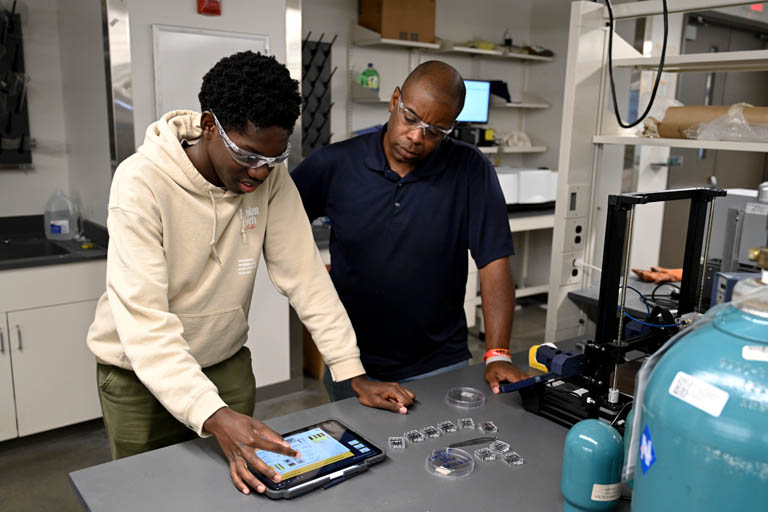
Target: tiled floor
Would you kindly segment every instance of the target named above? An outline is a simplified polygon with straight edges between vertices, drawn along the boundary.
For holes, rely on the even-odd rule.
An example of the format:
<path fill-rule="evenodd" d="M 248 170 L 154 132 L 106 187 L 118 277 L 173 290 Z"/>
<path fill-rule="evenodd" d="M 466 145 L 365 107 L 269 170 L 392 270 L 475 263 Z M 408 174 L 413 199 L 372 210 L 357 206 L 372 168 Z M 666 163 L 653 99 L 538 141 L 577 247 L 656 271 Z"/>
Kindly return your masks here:
<path fill-rule="evenodd" d="M 81 424 L 15 440 L 0 443 L 0 511 L 19 512 L 64 512 L 81 510 L 68 481 L 68 472 L 110 461 L 108 444 L 101 419 Z M 327 403 L 328 399 L 322 384 L 317 380 L 305 378 L 304 390 L 295 393 L 257 403 L 255 417 L 265 419 L 281 416 L 289 413 Z M 537 300 L 526 300 L 516 313 L 510 347 L 512 351 L 526 350 L 531 344 L 542 343 L 546 313 Z M 469 344 L 472 355 L 471 364 L 481 363 L 485 349 L 475 330 L 470 336 Z"/>

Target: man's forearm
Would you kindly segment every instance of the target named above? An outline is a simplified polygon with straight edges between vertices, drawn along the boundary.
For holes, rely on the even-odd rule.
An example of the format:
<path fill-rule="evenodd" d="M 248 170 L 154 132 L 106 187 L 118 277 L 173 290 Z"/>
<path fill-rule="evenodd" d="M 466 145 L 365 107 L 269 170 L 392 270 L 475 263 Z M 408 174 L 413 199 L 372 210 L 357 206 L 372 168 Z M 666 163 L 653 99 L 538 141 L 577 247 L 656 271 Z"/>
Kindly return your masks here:
<path fill-rule="evenodd" d="M 515 294 L 514 281 L 510 267 L 508 258 L 501 258 L 490 263 L 479 270 L 483 316 L 485 327 L 485 335 L 486 351 L 497 348 L 508 349 L 512 329 L 515 305 Z"/>

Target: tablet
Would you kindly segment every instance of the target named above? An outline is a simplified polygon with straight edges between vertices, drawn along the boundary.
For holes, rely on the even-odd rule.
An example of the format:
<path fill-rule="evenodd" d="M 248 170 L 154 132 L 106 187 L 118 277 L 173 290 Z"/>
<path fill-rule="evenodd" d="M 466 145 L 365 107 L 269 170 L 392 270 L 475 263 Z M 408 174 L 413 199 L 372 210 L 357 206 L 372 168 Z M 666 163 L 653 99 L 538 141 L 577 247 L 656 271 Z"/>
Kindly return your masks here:
<path fill-rule="evenodd" d="M 261 450 L 257 451 L 257 455 L 263 462 L 282 475 L 282 481 L 277 483 L 252 468 L 253 473 L 266 487 L 266 495 L 271 498 L 292 498 L 320 487 L 326 488 L 367 470 L 369 466 L 383 460 L 386 456 L 383 450 L 336 419 L 331 419 L 284 434 L 282 438 L 301 454 L 301 458 L 294 458 L 280 454 Z"/>

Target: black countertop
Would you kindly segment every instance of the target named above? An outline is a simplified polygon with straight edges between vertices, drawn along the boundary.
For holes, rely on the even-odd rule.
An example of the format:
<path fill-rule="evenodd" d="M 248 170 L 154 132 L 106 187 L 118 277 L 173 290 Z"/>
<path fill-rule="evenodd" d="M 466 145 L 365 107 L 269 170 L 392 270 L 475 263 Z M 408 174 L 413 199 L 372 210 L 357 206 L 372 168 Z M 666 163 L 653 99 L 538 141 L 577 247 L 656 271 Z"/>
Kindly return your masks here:
<path fill-rule="evenodd" d="M 49 265 L 105 259 L 107 255 L 108 234 L 106 228 L 88 220 L 84 220 L 83 227 L 84 235 L 94 247 L 88 248 L 83 247 L 84 242 L 72 240 L 64 241 L 47 240 L 45 236 L 43 215 L 30 215 L 26 216 L 0 217 L 0 270 L 4 270 Z"/>
<path fill-rule="evenodd" d="M 82 242 L 70 241 L 48 241 L 51 249 L 49 254 L 11 259 L 0 259 L 0 270 L 84 261 L 106 258 L 106 249 L 108 242 L 107 228 L 85 219 L 84 224 L 84 235 L 96 246 L 90 249 L 82 249 Z M 33 240 L 45 240 L 43 220 L 43 215 L 32 215 L 28 216 L 0 217 L 0 254 L 4 241 Z M 313 224 L 312 229 L 314 239 L 319 249 L 328 249 L 331 229 L 329 224 L 317 225 Z M 517 214 L 510 214 L 511 218 Z"/>
<path fill-rule="evenodd" d="M 14 269 L 103 259 L 107 257 L 108 234 L 106 228 L 86 219 L 83 224 L 84 235 L 95 247 L 86 250 L 82 246 L 83 242 L 46 240 L 43 214 L 22 216 L 0 217 L 0 270 Z M 314 239 L 320 249 L 328 249 L 330 234 L 330 225 L 312 226 Z M 16 258 L 14 254 L 3 254 L 3 248 L 13 246 L 13 252 L 20 253 L 30 253 Z M 30 250 L 24 251 L 24 245 Z"/>

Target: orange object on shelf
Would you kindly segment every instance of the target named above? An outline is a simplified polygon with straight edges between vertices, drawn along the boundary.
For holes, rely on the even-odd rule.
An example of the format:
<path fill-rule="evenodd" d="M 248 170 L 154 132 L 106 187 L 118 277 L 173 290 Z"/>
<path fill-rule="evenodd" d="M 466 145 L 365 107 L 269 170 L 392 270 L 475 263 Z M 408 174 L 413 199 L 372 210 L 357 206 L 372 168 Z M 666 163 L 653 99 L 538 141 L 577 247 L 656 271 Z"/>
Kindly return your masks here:
<path fill-rule="evenodd" d="M 648 270 L 633 268 L 632 270 L 638 277 L 644 281 L 657 283 L 668 282 L 678 282 L 682 280 L 682 268 L 669 269 L 657 266 L 652 266 L 650 270 Z"/>

